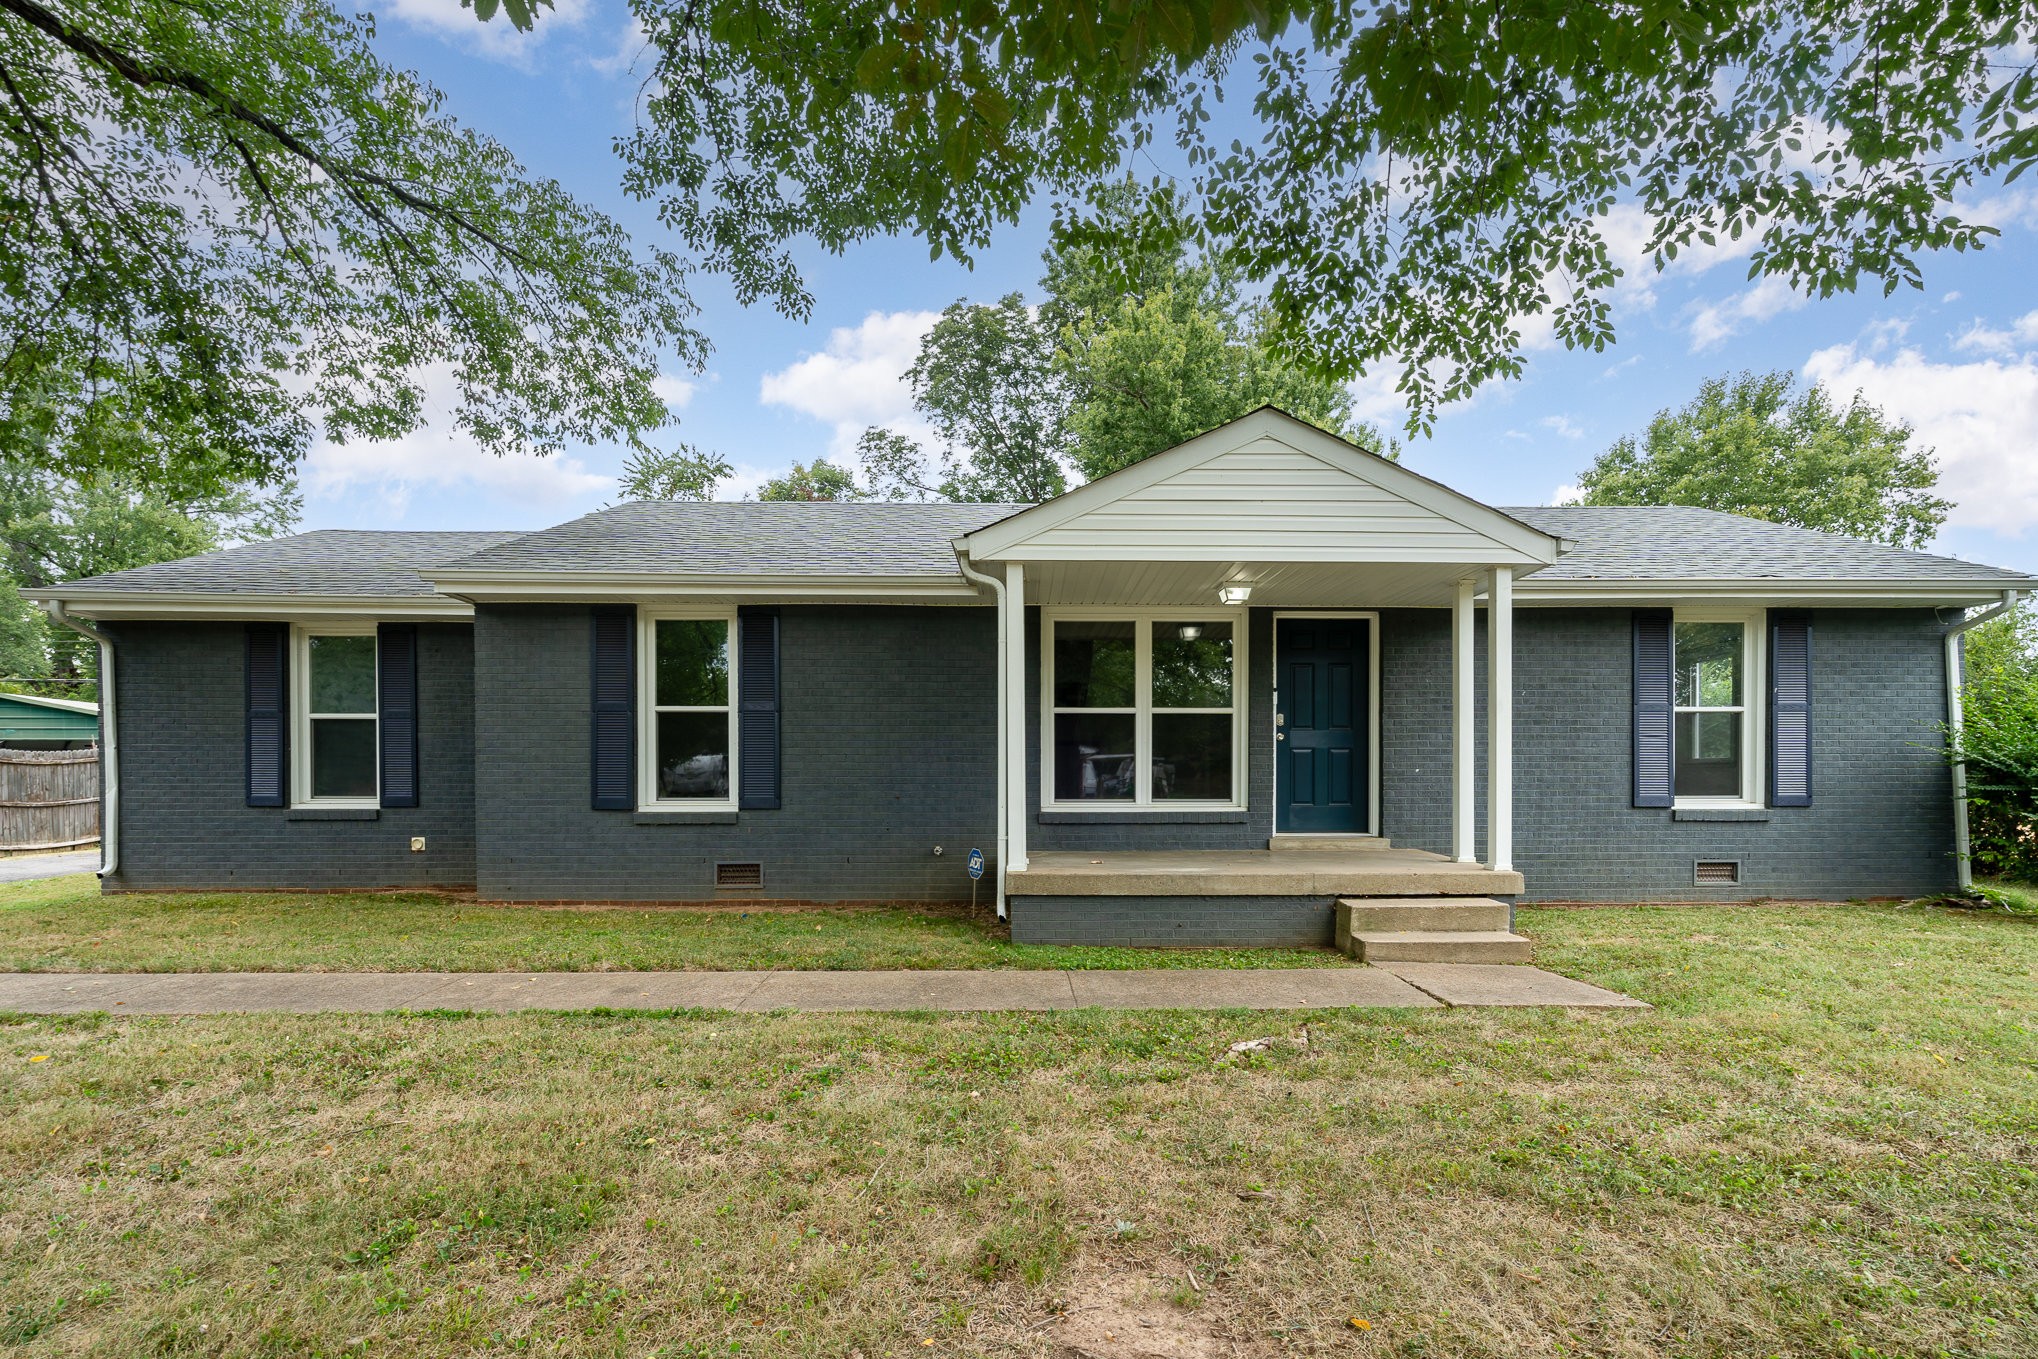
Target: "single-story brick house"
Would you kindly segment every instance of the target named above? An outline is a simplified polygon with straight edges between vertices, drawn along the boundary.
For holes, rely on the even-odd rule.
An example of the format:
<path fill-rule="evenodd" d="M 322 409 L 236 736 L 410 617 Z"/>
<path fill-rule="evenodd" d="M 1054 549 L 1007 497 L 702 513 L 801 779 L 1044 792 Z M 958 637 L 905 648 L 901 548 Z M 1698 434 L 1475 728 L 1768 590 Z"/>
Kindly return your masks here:
<path fill-rule="evenodd" d="M 1334 898 L 1714 899 L 1912 894 L 1951 888 L 1962 878 L 1964 823 L 1939 733 L 1956 715 L 1957 632 L 2038 582 L 2017 572 L 1690 508 L 1494 508 L 1270 409 L 1043 504 L 629 503 L 534 533 L 321 531 L 61 585 L 42 601 L 101 637 L 110 674 L 106 889 L 467 887 L 500 901 L 954 900 L 970 896 L 966 851 L 981 847 L 1019 939 L 1261 943 L 1328 938 Z"/>

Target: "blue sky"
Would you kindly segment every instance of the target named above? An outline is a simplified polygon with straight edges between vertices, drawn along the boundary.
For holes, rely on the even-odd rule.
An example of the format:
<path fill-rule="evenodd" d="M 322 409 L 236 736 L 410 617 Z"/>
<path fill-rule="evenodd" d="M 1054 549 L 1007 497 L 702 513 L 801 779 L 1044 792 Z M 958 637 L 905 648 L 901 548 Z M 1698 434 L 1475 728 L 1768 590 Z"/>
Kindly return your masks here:
<path fill-rule="evenodd" d="M 2038 457 L 2038 188 L 1980 191 L 1974 210 L 2005 233 L 1988 251 L 1928 258 L 1925 291 L 1811 301 L 1774 282 L 1749 283 L 1744 261 L 1725 252 L 1686 257 L 1666 275 L 1634 269 L 1616 296 L 1619 343 L 1605 354 L 1573 353 L 1533 336 L 1525 378 L 1489 388 L 1441 415 L 1433 437 L 1406 446 L 1407 464 L 1492 504 L 1551 504 L 1605 445 L 1690 396 L 1704 377 L 1744 369 L 1789 368 L 1910 420 L 1942 459 L 1941 490 L 1958 504 L 1937 549 L 1972 559 L 2038 572 Z M 735 498 L 796 460 L 843 455 L 867 424 L 913 424 L 902 376 L 933 313 L 961 296 L 984 301 L 1018 288 L 1032 294 L 1046 232 L 1039 216 L 1005 232 L 972 270 L 929 259 L 914 240 L 876 242 L 839 257 L 808 250 L 802 261 L 817 305 L 806 323 L 738 304 L 712 275 L 698 278 L 695 292 L 715 351 L 705 373 L 671 375 L 681 438 L 723 454 L 739 471 L 721 494 Z M 624 197 L 611 140 L 630 129 L 645 60 L 620 0 L 563 0 L 526 36 L 499 20 L 483 27 L 454 0 L 394 0 L 376 6 L 379 50 L 444 89 L 454 116 L 503 140 L 534 172 L 554 177 L 649 240 L 662 232 L 649 211 Z M 306 527 L 527 528 L 555 523 L 612 501 L 621 452 L 594 446 L 543 459 L 494 459 L 440 425 L 391 444 L 317 445 L 305 467 Z M 1362 413 L 1394 430 L 1402 418 L 1389 373 L 1355 386 Z"/>

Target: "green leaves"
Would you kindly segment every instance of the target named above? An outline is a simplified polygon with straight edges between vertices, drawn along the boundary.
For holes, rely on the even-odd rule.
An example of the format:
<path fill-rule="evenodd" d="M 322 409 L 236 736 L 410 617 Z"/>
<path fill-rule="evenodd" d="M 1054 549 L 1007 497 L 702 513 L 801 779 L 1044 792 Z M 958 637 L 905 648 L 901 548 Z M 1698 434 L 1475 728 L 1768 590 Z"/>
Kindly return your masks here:
<path fill-rule="evenodd" d="M 461 0 L 462 6 L 472 8 L 480 21 L 489 21 L 500 11 L 506 15 L 515 28 L 521 31 L 530 31 L 534 26 L 538 7 L 554 8 L 554 0 L 536 0 L 535 4 L 530 0 Z"/>
<path fill-rule="evenodd" d="M 1630 437 L 1615 442 L 1580 478 L 1585 504 L 1690 505 L 1913 548 L 1928 546 L 1952 506 L 1932 493 L 1938 476 L 1931 450 L 1910 448 L 1911 427 L 1891 420 L 1858 396 L 1843 411 L 1819 385 L 1798 393 L 1793 373 L 1777 372 L 1708 380 L 1683 410 L 1659 412 L 1640 440 Z"/>
<path fill-rule="evenodd" d="M 909 231 L 964 262 L 1041 198 L 1063 219 L 1091 218 L 1099 248 L 1136 255 L 1138 223 L 1108 220 L 1107 195 L 1132 162 L 1178 168 L 1178 209 L 1194 240 L 1282 319 L 1279 352 L 1323 379 L 1398 370 L 1415 425 L 1484 382 L 1518 373 L 1524 324 L 1549 315 L 1566 344 L 1600 348 L 1613 336 L 1605 299 L 1626 269 L 1655 267 L 1706 241 L 1755 238 L 1751 268 L 1820 296 L 1869 284 L 1917 286 L 1924 251 L 1980 248 L 1994 232 L 1954 206 L 1980 177 L 2020 175 L 2038 156 L 2038 9 L 1901 0 L 1865 7 L 1843 0 L 1642 0 L 1615 6 L 1547 0 L 1406 0 L 1392 5 L 1286 4 L 1270 0 L 1079 0 L 1051 6 L 1003 0 L 632 1 L 665 53 L 646 127 L 623 145 L 632 182 L 747 299 L 767 297 L 798 315 L 808 301 L 786 247 L 804 235 L 835 251 L 872 236 Z M 1642 259 L 1604 260 L 1614 207 L 1640 208 L 1654 228 Z M 778 135 L 819 89 L 856 91 L 798 140 Z M 1206 118 L 1199 95 L 1229 89 L 1257 126 L 1250 136 Z M 911 55 L 911 69 L 871 53 L 892 42 Z"/>

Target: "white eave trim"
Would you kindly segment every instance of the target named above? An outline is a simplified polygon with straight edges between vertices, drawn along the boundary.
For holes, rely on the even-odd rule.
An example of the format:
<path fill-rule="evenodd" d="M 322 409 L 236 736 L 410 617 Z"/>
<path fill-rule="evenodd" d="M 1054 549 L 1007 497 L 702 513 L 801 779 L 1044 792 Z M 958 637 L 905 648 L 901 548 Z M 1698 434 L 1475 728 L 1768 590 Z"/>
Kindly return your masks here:
<path fill-rule="evenodd" d="M 1990 603 L 2000 599 L 2006 590 L 2028 591 L 2038 582 L 1998 578 L 1968 580 L 1908 581 L 1865 579 L 1812 579 L 1806 578 L 1631 580 L 1546 580 L 1531 576 L 1518 584 L 1514 601 L 1518 606 L 1601 605 L 1679 601 L 1756 602 L 1781 600 L 1874 606 L 1923 606 Z"/>
<path fill-rule="evenodd" d="M 58 602 L 73 616 L 110 621 L 193 620 L 304 620 L 338 618 L 365 618 L 386 621 L 424 621 L 471 618 L 474 609 L 468 602 L 440 595 L 390 597 L 141 591 L 94 593 L 57 590 L 30 593 L 27 597 L 37 603 Z"/>
<path fill-rule="evenodd" d="M 658 572 L 557 572 L 464 570 L 433 573 L 426 577 L 442 592 L 465 600 L 501 602 L 566 602 L 627 598 L 657 600 L 760 598 L 779 600 L 857 601 L 877 600 L 981 603 L 982 595 L 957 572 L 922 575 L 859 576 L 816 574 L 685 574 Z"/>

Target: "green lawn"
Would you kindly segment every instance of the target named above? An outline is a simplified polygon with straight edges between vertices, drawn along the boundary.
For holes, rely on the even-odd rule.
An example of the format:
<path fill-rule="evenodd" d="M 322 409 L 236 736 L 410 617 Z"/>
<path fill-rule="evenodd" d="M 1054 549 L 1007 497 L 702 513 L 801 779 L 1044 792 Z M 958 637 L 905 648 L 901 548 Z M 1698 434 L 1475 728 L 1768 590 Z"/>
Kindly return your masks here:
<path fill-rule="evenodd" d="M 78 876 L 0 886 L 0 971 L 542 971 L 613 970 L 1323 967 L 1347 963 L 1332 950 L 1142 950 L 1014 945 L 984 909 L 975 921 L 955 912 L 908 907 L 844 910 L 675 910 L 503 908 L 427 894 L 141 894 L 101 897 L 94 877 Z"/>
<path fill-rule="evenodd" d="M 1474 1011 L 956 1016 L 729 1014 L 0 1019 L 0 1349 L 31 1356 L 899 1355 L 1804 1356 L 2038 1356 L 2038 925 L 1999 914 L 1885 906 L 1525 910 L 1541 962 L 1652 1001 L 1650 1013 Z M 1263 1055 L 1228 1057 L 1228 1044 L 1269 1033 L 1291 1039 Z"/>

